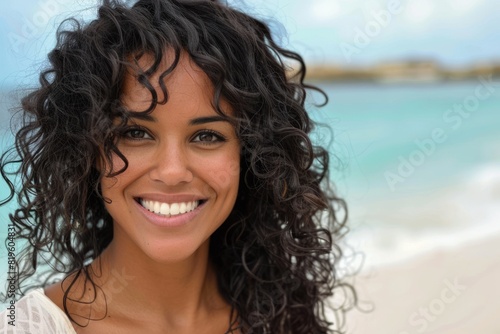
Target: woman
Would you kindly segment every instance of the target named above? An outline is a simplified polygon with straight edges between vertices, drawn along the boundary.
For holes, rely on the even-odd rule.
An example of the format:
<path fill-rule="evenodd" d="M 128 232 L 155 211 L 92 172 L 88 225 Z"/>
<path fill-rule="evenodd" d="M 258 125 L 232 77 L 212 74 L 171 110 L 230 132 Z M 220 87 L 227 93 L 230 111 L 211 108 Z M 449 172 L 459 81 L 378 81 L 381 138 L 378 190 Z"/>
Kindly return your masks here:
<path fill-rule="evenodd" d="M 337 279 L 334 265 L 341 254 L 336 242 L 343 230 L 344 220 L 336 218 L 334 207 L 344 209 L 344 202 L 333 194 L 328 185 L 328 154 L 324 148 L 313 146 L 308 136 L 314 126 L 303 106 L 308 86 L 304 82 L 305 68 L 301 56 L 277 46 L 265 24 L 217 1 L 141 0 L 131 7 L 109 0 L 100 7 L 97 19 L 83 26 L 70 19 L 58 31 L 58 45 L 49 55 L 50 67 L 40 75 L 41 86 L 22 100 L 26 121 L 16 136 L 17 160 L 12 151 L 1 158 L 4 178 L 11 163 L 18 163 L 22 182 L 17 192 L 20 207 L 11 217 L 17 239 L 30 241 L 22 256 L 16 259 L 20 267 L 20 295 L 37 270 L 50 274 L 29 287 L 39 287 L 17 302 L 17 327 L 39 333 L 251 333 L 327 333 L 332 327 L 325 314 L 326 300 L 340 283 Z M 5 323 L 5 313 L 0 321 L 6 333 L 15 333 L 14 327 Z M 286 59 L 296 62 L 298 69 L 292 77 Z M 64 279 L 54 282 L 57 274 L 64 274 Z M 33 315 L 20 318 L 26 311 Z"/>

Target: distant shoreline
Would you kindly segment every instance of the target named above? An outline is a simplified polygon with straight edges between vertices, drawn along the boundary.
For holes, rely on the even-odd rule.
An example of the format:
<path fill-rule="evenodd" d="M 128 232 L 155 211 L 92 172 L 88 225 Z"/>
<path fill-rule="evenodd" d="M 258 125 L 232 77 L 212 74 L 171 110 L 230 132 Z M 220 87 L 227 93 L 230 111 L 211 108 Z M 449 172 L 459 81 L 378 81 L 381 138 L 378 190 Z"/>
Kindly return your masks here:
<path fill-rule="evenodd" d="M 492 63 L 486 63 L 457 68 L 443 66 L 437 62 L 430 60 L 403 60 L 399 61 L 386 61 L 372 66 L 360 67 L 352 67 L 341 66 L 337 64 L 307 64 L 306 80 L 323 81 L 328 81 L 332 83 L 364 83 L 387 84 L 436 84 L 453 81 L 460 82 L 474 80 L 481 76 L 485 77 L 492 76 L 494 79 L 500 77 L 500 60 Z M 0 87 L 0 94 L 14 92 L 23 96 L 23 92 L 27 93 L 33 89 L 33 85 L 27 84 L 9 84 L 5 82 Z M 1 96 L 0 102 L 16 98 Z M 290 68 L 291 76 L 293 76 L 294 68 L 293 64 L 290 64 Z"/>
<path fill-rule="evenodd" d="M 386 62 L 370 67 L 343 67 L 336 65 L 316 65 L 312 64 L 307 66 L 306 79 L 309 80 L 326 81 L 347 83 L 350 82 L 369 82 L 385 84 L 404 83 L 409 83 L 428 84 L 455 81 L 466 81 L 484 76 L 500 77 L 500 62 L 495 64 L 484 64 L 461 68 L 450 68 L 444 67 L 437 63 L 432 61 L 427 61 L 416 60 L 412 61 L 406 61 Z"/>

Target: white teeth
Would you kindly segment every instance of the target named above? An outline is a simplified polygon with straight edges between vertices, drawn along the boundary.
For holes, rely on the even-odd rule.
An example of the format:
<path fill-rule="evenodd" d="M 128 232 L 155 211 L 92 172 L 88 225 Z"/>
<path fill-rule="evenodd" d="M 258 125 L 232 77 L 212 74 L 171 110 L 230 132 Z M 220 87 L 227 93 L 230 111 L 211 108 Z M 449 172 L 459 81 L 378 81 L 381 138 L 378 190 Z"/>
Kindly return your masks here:
<path fill-rule="evenodd" d="M 178 203 L 174 203 L 170 205 L 170 213 L 171 215 L 175 215 L 179 214 L 179 205 Z"/>
<path fill-rule="evenodd" d="M 169 208 L 169 204 L 167 203 L 162 203 L 160 207 L 160 214 L 164 215 L 168 215 L 170 213 Z"/>
<path fill-rule="evenodd" d="M 164 203 L 155 201 L 147 200 L 142 200 L 141 198 L 140 202 L 143 207 L 150 211 L 160 215 L 167 216 L 172 216 L 186 213 L 194 210 L 199 205 L 198 201 L 185 202 L 175 203 Z"/>

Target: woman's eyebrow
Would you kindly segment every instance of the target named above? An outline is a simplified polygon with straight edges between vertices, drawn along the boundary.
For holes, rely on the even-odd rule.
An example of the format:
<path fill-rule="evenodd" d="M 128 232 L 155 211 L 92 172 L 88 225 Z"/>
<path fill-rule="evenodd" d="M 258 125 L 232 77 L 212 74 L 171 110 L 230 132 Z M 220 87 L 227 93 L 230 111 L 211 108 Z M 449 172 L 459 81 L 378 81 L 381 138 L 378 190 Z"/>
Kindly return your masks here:
<path fill-rule="evenodd" d="M 145 121 L 153 122 L 157 122 L 157 119 L 153 116 L 150 114 L 145 114 L 134 112 L 128 117 L 131 119 L 137 119 Z"/>
<path fill-rule="evenodd" d="M 220 116 L 216 115 L 218 116 L 210 116 L 195 118 L 191 120 L 190 119 L 189 125 L 197 125 L 209 123 L 214 122 L 229 122 L 229 121 L 226 117 Z"/>

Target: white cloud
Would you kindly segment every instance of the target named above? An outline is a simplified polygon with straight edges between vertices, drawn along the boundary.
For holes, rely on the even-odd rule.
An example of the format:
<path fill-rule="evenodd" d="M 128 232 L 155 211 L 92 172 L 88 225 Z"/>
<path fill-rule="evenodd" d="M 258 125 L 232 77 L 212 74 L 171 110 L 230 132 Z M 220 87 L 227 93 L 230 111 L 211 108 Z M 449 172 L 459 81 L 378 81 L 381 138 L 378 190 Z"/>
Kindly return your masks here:
<path fill-rule="evenodd" d="M 429 0 L 422 0 L 410 2 L 406 11 L 406 16 L 411 22 L 416 23 L 421 23 L 431 18 L 436 11 L 434 3 Z"/>
<path fill-rule="evenodd" d="M 337 1 L 333 0 L 317 0 L 312 3 L 310 8 L 310 12 L 312 19 L 324 22 L 333 19 L 337 18 L 342 12 L 342 7 Z"/>

